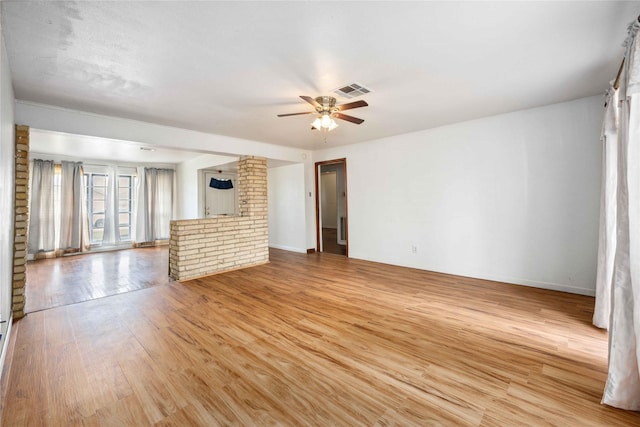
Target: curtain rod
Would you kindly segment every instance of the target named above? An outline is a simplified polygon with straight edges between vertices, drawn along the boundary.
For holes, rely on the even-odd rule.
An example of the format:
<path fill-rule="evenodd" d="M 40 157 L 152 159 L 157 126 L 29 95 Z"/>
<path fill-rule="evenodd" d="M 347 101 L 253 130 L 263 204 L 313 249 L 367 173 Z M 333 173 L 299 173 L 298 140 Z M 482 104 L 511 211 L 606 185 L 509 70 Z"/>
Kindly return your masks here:
<path fill-rule="evenodd" d="M 625 58 L 623 58 L 621 63 L 617 74 L 615 80 L 613 84 L 613 87 L 616 91 L 619 87 L 620 79 L 623 68 L 625 62 Z"/>
<path fill-rule="evenodd" d="M 619 69 L 613 84 L 613 88 L 616 90 L 620 88 L 619 87 L 620 79 L 623 68 L 625 61 L 625 59 L 624 56 L 620 65 Z M 637 20 L 640 24 L 640 14 L 637 18 Z"/>

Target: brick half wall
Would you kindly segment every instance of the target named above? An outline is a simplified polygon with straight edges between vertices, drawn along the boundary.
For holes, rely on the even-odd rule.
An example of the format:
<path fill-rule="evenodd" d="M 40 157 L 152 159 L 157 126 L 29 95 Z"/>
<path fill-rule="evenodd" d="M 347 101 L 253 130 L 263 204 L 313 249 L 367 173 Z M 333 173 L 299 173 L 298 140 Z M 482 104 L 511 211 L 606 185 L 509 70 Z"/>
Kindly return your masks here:
<path fill-rule="evenodd" d="M 263 264 L 269 262 L 268 245 L 267 201 L 267 182 L 266 159 L 248 156 L 240 159 L 238 165 L 238 202 L 241 215 L 233 216 L 224 216 L 201 219 L 171 221 L 169 264 L 169 275 L 176 280 L 186 280 L 221 272 Z"/>

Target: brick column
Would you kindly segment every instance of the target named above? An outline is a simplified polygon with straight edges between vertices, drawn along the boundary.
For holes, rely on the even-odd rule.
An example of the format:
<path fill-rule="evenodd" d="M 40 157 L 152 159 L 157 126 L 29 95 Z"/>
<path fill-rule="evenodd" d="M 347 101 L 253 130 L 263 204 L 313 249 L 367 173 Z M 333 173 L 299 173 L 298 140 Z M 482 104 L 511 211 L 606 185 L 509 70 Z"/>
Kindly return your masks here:
<path fill-rule="evenodd" d="M 240 216 L 259 216 L 257 217 L 267 216 L 267 170 L 266 159 L 253 156 L 242 156 L 238 163 L 238 174 L 237 178 L 238 186 L 238 193 Z"/>
<path fill-rule="evenodd" d="M 29 219 L 28 194 L 29 190 L 28 186 L 29 176 L 29 127 L 25 126 L 17 125 L 15 131 L 15 183 L 14 216 L 14 253 L 13 260 L 12 305 L 13 316 L 15 320 L 24 317 L 26 273 L 27 247 L 28 238 L 27 236 Z"/>

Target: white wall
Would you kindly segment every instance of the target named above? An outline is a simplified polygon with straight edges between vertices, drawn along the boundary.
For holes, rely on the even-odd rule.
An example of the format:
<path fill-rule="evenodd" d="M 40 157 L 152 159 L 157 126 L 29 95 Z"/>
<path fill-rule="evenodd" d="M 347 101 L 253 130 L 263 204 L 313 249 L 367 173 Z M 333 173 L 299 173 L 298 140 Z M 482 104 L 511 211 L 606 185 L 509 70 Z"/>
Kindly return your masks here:
<path fill-rule="evenodd" d="M 306 253 L 307 243 L 305 232 L 306 223 L 305 218 L 305 165 L 301 163 L 291 165 L 267 169 L 268 207 L 269 246 L 276 248 Z"/>
<path fill-rule="evenodd" d="M 193 219 L 202 217 L 199 210 L 202 203 L 201 196 L 201 182 L 199 174 L 199 170 L 213 167 L 232 162 L 237 161 L 238 157 L 214 155 L 209 154 L 200 156 L 194 159 L 183 162 L 177 165 L 176 171 L 177 179 L 177 197 L 176 201 L 177 205 L 177 219 Z"/>
<path fill-rule="evenodd" d="M 601 151 L 599 135 L 602 118 L 602 97 L 596 96 L 570 102 L 521 111 L 353 145 L 314 152 L 314 162 L 347 157 L 349 226 L 349 248 L 351 257 L 461 275 L 593 295 L 595 286 Z"/>
<path fill-rule="evenodd" d="M 15 152 L 14 141 L 14 97 L 8 60 L 5 47 L 4 38 L 0 38 L 0 213 L 0 252 L 0 321 L 8 321 L 11 314 L 11 308 L 13 245 L 14 226 L 13 222 L 14 200 L 14 156 Z M 1 328 L 3 335 L 0 341 L 0 372 L 1 372 L 5 354 L 4 350 L 8 337 L 5 327 Z"/>

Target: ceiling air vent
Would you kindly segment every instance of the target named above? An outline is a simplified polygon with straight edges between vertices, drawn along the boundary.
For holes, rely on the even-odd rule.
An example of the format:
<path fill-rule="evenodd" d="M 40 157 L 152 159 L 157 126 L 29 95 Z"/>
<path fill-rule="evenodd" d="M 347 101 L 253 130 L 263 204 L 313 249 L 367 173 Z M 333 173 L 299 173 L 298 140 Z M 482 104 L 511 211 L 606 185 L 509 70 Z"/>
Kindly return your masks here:
<path fill-rule="evenodd" d="M 346 86 L 337 89 L 332 92 L 338 95 L 347 98 L 353 98 L 370 93 L 371 90 L 357 83 L 353 83 Z"/>

